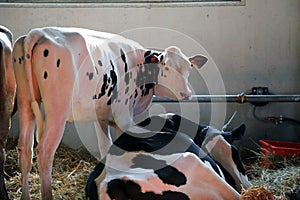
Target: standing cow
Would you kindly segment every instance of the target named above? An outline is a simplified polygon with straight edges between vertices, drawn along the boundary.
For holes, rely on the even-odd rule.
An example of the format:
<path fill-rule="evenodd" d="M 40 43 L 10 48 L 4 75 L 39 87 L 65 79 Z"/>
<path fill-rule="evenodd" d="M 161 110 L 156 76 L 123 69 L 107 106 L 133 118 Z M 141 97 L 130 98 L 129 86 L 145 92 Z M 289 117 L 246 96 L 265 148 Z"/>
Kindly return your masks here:
<path fill-rule="evenodd" d="M 8 197 L 5 185 L 4 178 L 5 151 L 7 139 L 11 124 L 11 117 L 14 105 L 14 101 L 16 89 L 16 83 L 13 69 L 12 58 L 12 33 L 5 27 L 0 25 L 0 82 L 0 141 L 0 193 L 1 199 L 8 199 Z"/>
<path fill-rule="evenodd" d="M 119 129 L 126 129 L 131 125 L 134 116 L 143 112 L 149 107 L 153 95 L 179 99 L 190 99 L 191 93 L 188 84 L 188 76 L 192 66 L 198 69 L 208 61 L 206 57 L 198 55 L 188 58 L 176 47 L 170 47 L 161 52 L 155 52 L 146 49 L 137 43 L 117 35 L 78 28 L 63 28 L 47 27 L 35 29 L 29 32 L 27 36 L 20 37 L 14 45 L 14 65 L 18 88 L 18 105 L 21 131 L 19 142 L 20 159 L 22 176 L 22 199 L 29 199 L 29 189 L 28 180 L 32 159 L 33 135 L 34 124 L 36 119 L 39 144 L 37 148 L 42 195 L 42 199 L 52 199 L 51 182 L 51 171 L 54 154 L 62 137 L 66 121 L 84 120 L 97 121 L 98 136 L 101 156 L 103 157 L 112 143 L 107 125 L 112 125 Z M 44 105 L 45 115 L 45 122 L 40 109 L 41 101 Z"/>

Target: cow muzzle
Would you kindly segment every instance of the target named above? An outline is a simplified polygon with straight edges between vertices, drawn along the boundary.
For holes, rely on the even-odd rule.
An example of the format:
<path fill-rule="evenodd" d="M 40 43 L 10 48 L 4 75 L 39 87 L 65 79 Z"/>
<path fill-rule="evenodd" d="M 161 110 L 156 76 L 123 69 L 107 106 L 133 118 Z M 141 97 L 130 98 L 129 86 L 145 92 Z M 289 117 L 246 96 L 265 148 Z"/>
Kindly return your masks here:
<path fill-rule="evenodd" d="M 180 92 L 181 99 L 179 100 L 191 100 L 192 96 L 191 93 L 186 93 Z"/>

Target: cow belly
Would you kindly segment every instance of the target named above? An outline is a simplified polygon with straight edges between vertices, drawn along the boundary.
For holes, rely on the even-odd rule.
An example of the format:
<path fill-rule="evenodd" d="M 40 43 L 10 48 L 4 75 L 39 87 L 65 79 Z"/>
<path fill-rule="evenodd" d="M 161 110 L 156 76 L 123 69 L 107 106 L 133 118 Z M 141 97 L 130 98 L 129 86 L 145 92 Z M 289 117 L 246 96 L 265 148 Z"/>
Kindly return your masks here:
<path fill-rule="evenodd" d="M 69 117 L 68 121 L 95 121 L 99 120 L 106 121 L 112 121 L 113 119 L 110 106 L 105 105 L 106 101 L 102 102 L 89 101 L 87 100 L 85 101 L 76 101 L 72 103 L 72 112 Z"/>

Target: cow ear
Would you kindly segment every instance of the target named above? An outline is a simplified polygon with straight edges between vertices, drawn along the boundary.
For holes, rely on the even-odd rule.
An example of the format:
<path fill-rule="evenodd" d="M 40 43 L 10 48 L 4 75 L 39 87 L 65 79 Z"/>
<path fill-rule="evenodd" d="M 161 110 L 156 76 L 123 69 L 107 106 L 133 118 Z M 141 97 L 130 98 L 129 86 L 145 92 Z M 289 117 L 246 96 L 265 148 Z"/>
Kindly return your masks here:
<path fill-rule="evenodd" d="M 192 66 L 196 68 L 196 69 L 200 69 L 208 60 L 209 59 L 204 56 L 200 55 L 196 55 L 189 58 L 190 63 L 191 61 Z"/>
<path fill-rule="evenodd" d="M 231 136 L 233 141 L 236 140 L 240 140 L 244 134 L 246 128 L 245 124 L 241 124 L 241 125 L 235 128 L 231 131 L 232 136 Z"/>

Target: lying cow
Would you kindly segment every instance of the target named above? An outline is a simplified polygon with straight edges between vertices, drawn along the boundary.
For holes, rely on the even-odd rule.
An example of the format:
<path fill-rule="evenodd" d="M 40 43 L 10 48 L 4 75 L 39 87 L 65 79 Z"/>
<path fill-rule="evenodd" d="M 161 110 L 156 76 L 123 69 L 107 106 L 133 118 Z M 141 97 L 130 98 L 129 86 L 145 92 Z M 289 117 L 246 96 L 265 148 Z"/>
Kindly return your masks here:
<path fill-rule="evenodd" d="M 84 120 L 97 121 L 97 126 L 100 150 L 102 158 L 111 144 L 111 140 L 107 125 L 114 125 L 118 130 L 128 128 L 131 124 L 134 116 L 143 112 L 149 107 L 153 95 L 179 99 L 190 99 L 191 93 L 188 84 L 188 76 L 192 66 L 198 69 L 208 61 L 206 57 L 198 55 L 188 58 L 176 47 L 170 47 L 162 52 L 154 52 L 144 48 L 136 42 L 112 34 L 77 28 L 62 28 L 49 27 L 34 29 L 25 36 L 20 37 L 15 43 L 13 54 L 15 72 L 18 86 L 18 104 L 20 123 L 20 131 L 19 147 L 22 178 L 22 199 L 29 199 L 29 189 L 28 180 L 32 159 L 33 135 L 34 124 L 36 119 L 39 143 L 37 148 L 38 156 L 38 163 L 42 187 L 42 199 L 52 199 L 51 182 L 51 173 L 53 158 L 63 133 L 66 121 Z M 41 101 L 44 105 L 45 118 L 44 122 L 40 108 Z"/>
<path fill-rule="evenodd" d="M 194 141 L 186 134 L 178 131 L 179 127 L 178 120 L 180 120 L 184 128 L 190 125 L 189 136 L 196 124 L 177 115 L 174 115 L 172 120 L 155 117 L 148 118 L 138 125 L 151 130 L 151 132 L 145 132 L 145 128 L 138 133 L 127 132 L 122 134 L 114 143 L 109 152 L 106 158 L 99 163 L 89 177 L 86 188 L 86 194 L 88 199 L 127 199 L 140 199 L 144 198 L 153 199 L 239 199 L 239 194 L 221 178 L 224 175 L 218 166 L 195 142 L 199 142 L 204 143 L 210 140 L 210 135 L 203 132 L 209 132 L 206 125 L 197 127 Z M 245 131 L 244 126 L 240 126 L 231 133 L 226 133 L 227 136 L 235 137 Z M 222 151 L 227 144 L 220 142 L 214 147 L 214 151 Z M 222 155 L 229 160 L 236 160 L 227 150 Z M 231 180 L 227 176 L 225 180 L 232 184 Z M 251 183 L 243 181 L 246 187 Z M 131 130 L 137 132 L 136 128 Z M 238 184 L 242 181 L 238 179 Z M 216 135 L 221 132 L 217 131 Z M 234 164 L 233 168 L 237 168 Z M 223 172 L 228 173 L 224 169 Z M 244 179 L 248 179 L 245 175 Z"/>
<path fill-rule="evenodd" d="M 220 166 L 223 170 L 227 182 L 238 191 L 241 191 L 241 186 L 248 189 L 251 185 L 246 175 L 246 171 L 244 167 L 237 148 L 233 144 L 234 140 L 239 140 L 245 132 L 245 125 L 243 124 L 238 127 L 234 128 L 231 132 L 222 132 L 210 126 L 200 125 L 178 115 L 170 114 L 166 114 L 161 117 L 155 116 L 147 119 L 140 123 L 139 125 L 148 129 L 152 131 L 166 131 L 175 133 L 180 132 L 187 134 L 190 138 L 194 138 L 193 140 L 205 153 L 210 155 Z"/>
<path fill-rule="evenodd" d="M 16 83 L 13 69 L 12 58 L 12 33 L 5 27 L 0 25 L 0 85 L 0 193 L 1 199 L 8 199 L 8 197 L 5 185 L 4 178 L 5 151 L 6 143 L 11 124 L 11 117 L 14 105 L 14 101 L 16 89 Z"/>

